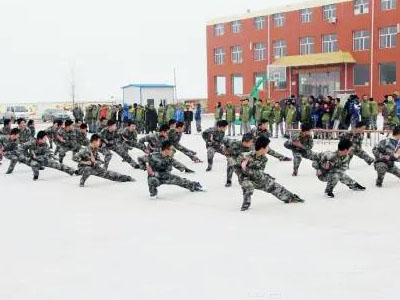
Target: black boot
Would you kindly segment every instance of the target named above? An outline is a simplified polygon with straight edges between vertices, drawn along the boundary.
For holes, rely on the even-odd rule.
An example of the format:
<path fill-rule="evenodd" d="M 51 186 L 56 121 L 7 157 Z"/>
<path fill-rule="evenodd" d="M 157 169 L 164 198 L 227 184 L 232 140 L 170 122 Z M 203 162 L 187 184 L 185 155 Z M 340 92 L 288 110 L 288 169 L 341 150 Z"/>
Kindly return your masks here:
<path fill-rule="evenodd" d="M 366 190 L 366 188 L 357 183 L 355 184 L 353 184 L 355 185 L 349 188 L 353 190 L 356 191 L 362 191 Z"/>
<path fill-rule="evenodd" d="M 227 180 L 227 183 L 226 181 L 225 187 L 231 187 L 232 185 L 232 184 L 231 180 Z"/>
<path fill-rule="evenodd" d="M 383 180 L 377 179 L 376 182 L 376 186 L 381 188 L 383 184 Z"/>
<path fill-rule="evenodd" d="M 335 197 L 332 191 L 326 191 L 325 193 L 327 197 L 332 198 L 334 198 Z"/>
<path fill-rule="evenodd" d="M 33 179 L 34 181 L 38 180 L 39 176 L 37 173 L 36 175 L 34 175 Z"/>
<path fill-rule="evenodd" d="M 250 198 L 249 196 L 244 196 L 244 200 L 241 208 L 241 211 L 247 211 L 250 207 L 251 203 Z"/>

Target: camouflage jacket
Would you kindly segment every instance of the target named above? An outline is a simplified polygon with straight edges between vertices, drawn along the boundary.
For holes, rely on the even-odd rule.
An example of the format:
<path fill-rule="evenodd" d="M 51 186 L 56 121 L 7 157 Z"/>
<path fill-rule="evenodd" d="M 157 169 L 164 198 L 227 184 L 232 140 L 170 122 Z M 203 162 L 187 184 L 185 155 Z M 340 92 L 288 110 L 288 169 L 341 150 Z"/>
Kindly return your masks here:
<path fill-rule="evenodd" d="M 203 138 L 206 142 L 207 146 L 219 145 L 222 144 L 225 134 L 225 132 L 221 131 L 214 127 L 213 127 L 203 131 L 202 136 Z"/>
<path fill-rule="evenodd" d="M 258 138 L 262 136 L 268 138 L 272 137 L 271 136 L 269 130 L 260 130 L 257 128 L 252 128 L 250 133 L 252 134 L 253 138 L 253 142 L 255 142 Z"/>
<path fill-rule="evenodd" d="M 311 151 L 312 147 L 313 149 L 314 143 L 312 137 L 304 134 L 301 131 L 301 133 L 293 135 L 292 138 L 292 142 L 297 142 L 298 140 L 305 149 L 305 151 Z M 298 151 L 300 152 L 304 150 L 299 148 L 298 148 L 294 148 L 293 151 Z"/>
<path fill-rule="evenodd" d="M 132 146 L 136 144 L 137 142 L 137 135 L 138 135 L 136 130 L 132 131 L 131 131 L 127 128 L 120 130 L 119 135 L 120 139 L 125 143 L 126 143 L 130 146 Z"/>
<path fill-rule="evenodd" d="M 139 157 L 138 162 L 142 169 L 146 169 L 146 162 L 151 167 L 156 176 L 165 176 L 171 173 L 173 167 L 177 169 L 182 172 L 186 171 L 186 167 L 172 157 L 168 156 L 163 156 L 161 152 L 157 152 L 149 155 L 150 156 Z"/>
<path fill-rule="evenodd" d="M 344 156 L 340 156 L 338 151 L 334 152 L 329 151 L 325 152 L 317 153 L 312 153 L 311 158 L 312 162 L 313 161 L 312 165 L 314 169 L 323 171 L 323 173 L 336 172 L 343 171 L 347 170 L 349 160 L 349 156 L 348 155 Z M 330 161 L 330 165 L 328 169 L 326 164 Z"/>
<path fill-rule="evenodd" d="M 4 148 L 4 151 L 7 152 L 14 154 L 18 153 L 19 151 L 19 144 L 20 144 L 18 139 L 14 140 L 12 140 L 10 136 L 0 136 L 0 148 Z"/>
<path fill-rule="evenodd" d="M 235 159 L 237 159 L 241 154 L 249 152 L 253 149 L 246 147 L 243 146 L 241 141 L 232 139 L 225 139 L 223 140 L 223 144 L 225 147 L 225 154 L 227 157 L 231 157 Z"/>
<path fill-rule="evenodd" d="M 167 138 L 161 136 L 158 133 L 154 134 L 146 135 L 139 140 L 139 143 L 145 145 L 145 143 L 148 143 L 147 149 L 148 148 L 152 151 L 160 151 L 163 141 L 167 140 Z"/>
<path fill-rule="evenodd" d="M 181 139 L 182 135 L 182 133 L 178 133 L 175 129 L 171 129 L 169 132 L 168 136 L 168 140 L 169 140 L 175 145 L 179 143 Z"/>
<path fill-rule="evenodd" d="M 52 126 L 48 127 L 45 131 L 47 134 L 49 139 L 54 140 L 56 137 L 56 135 L 59 130 L 59 128 L 55 128 Z"/>
<path fill-rule="evenodd" d="M 53 154 L 49 147 L 47 143 L 43 144 L 39 144 L 36 139 L 32 139 L 32 140 L 23 144 L 21 144 L 21 147 L 24 153 L 31 159 L 41 162 L 53 159 Z"/>
<path fill-rule="evenodd" d="M 364 134 L 362 133 L 347 132 L 340 136 L 341 141 L 346 139 L 352 142 L 354 151 L 358 151 L 361 150 L 363 141 L 364 139 Z"/>
<path fill-rule="evenodd" d="M 103 124 L 100 124 L 97 130 L 97 134 L 100 134 L 103 130 L 107 128 L 107 126 Z"/>
<path fill-rule="evenodd" d="M 372 153 L 373 151 L 374 157 L 375 155 L 376 162 L 384 162 L 389 165 L 393 166 L 395 161 L 400 161 L 400 159 L 396 159 L 394 155 L 400 148 L 400 142 L 393 138 L 389 138 L 379 142 L 379 144 L 374 147 Z"/>
<path fill-rule="evenodd" d="M 0 129 L 0 136 L 3 135 L 10 135 L 11 131 L 11 128 L 5 127 L 4 127 Z"/>
<path fill-rule="evenodd" d="M 106 140 L 108 142 L 103 144 L 107 145 L 105 146 L 111 147 L 117 144 L 119 139 L 119 135 L 117 131 L 109 131 L 108 128 L 104 128 L 99 134 L 102 140 Z"/>
<path fill-rule="evenodd" d="M 20 136 L 19 139 L 20 143 L 25 143 L 31 140 L 32 139 L 31 132 L 29 128 L 25 127 L 24 130 L 20 131 L 19 136 Z"/>
<path fill-rule="evenodd" d="M 236 159 L 236 163 L 235 167 L 239 173 L 242 178 L 246 178 L 255 183 L 260 184 L 265 181 L 266 177 L 264 172 L 268 159 L 265 155 L 259 156 L 256 155 L 256 151 L 251 151 L 251 152 L 240 156 Z M 246 170 L 243 170 L 241 166 L 243 159 L 247 159 L 249 160 L 247 164 Z"/>
<path fill-rule="evenodd" d="M 63 128 L 62 128 L 58 130 L 57 135 L 58 137 L 63 139 L 65 142 L 58 140 L 58 143 L 66 147 L 74 147 L 72 148 L 78 147 L 77 139 L 75 130 L 67 131 Z"/>
<path fill-rule="evenodd" d="M 99 154 L 98 149 L 93 149 L 91 145 L 87 146 L 89 147 L 83 148 L 77 153 L 73 156 L 73 160 L 78 163 L 79 168 L 80 167 L 85 167 L 88 165 L 84 165 L 80 163 L 82 162 L 86 162 L 91 161 L 91 157 L 93 156 L 96 162 L 97 163 L 91 166 L 93 167 L 100 166 L 103 162 L 100 158 Z"/>
<path fill-rule="evenodd" d="M 86 131 L 85 133 L 79 132 L 81 131 L 77 129 L 76 132 L 76 139 L 77 143 L 81 146 L 88 146 L 89 144 L 89 138 L 88 140 Z"/>

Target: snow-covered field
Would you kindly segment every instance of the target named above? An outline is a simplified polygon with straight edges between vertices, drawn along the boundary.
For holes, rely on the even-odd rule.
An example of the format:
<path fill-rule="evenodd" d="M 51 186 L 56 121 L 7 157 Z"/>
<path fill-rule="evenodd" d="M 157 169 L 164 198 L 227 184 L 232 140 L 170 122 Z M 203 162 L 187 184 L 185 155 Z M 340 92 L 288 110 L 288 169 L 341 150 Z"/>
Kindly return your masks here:
<path fill-rule="evenodd" d="M 292 163 L 270 158 L 267 170 L 280 183 L 307 200 L 305 204 L 285 205 L 269 194 L 256 191 L 253 198 L 252 207 L 247 213 L 239 212 L 243 196 L 235 177 L 232 189 L 224 188 L 226 166 L 224 157 L 216 155 L 212 173 L 205 173 L 206 164 L 194 164 L 178 152 L 177 158 L 194 169 L 197 173 L 182 176 L 200 181 L 207 190 L 203 193 L 194 193 L 172 186 L 161 186 L 158 200 L 150 200 L 145 173 L 131 168 L 115 155 L 109 169 L 132 175 L 138 181 L 134 183 L 116 183 L 93 177 L 89 178 L 86 188 L 79 188 L 79 177 L 72 177 L 49 169 L 42 171 L 39 182 L 32 182 L 32 170 L 18 164 L 13 175 L 4 175 L 8 161 L 0 168 L 0 300 L 111 300 L 154 299 L 283 300 L 344 300 L 386 300 L 399 298 L 400 252 L 400 217 L 399 180 L 391 175 L 387 176 L 382 189 L 374 188 L 376 171 L 358 158 L 354 158 L 349 174 L 368 188 L 366 192 L 355 192 L 340 184 L 336 189 L 336 199 L 324 198 L 325 184 L 318 181 L 309 161 L 303 161 L 298 178 L 292 178 Z M 183 144 L 197 151 L 202 159 L 206 160 L 205 146 L 199 134 L 183 137 Z M 283 139 L 273 139 L 271 145 L 274 149 L 290 155 L 283 145 Z M 336 145 L 317 145 L 317 149 L 334 149 Z M 65 163 L 75 166 L 69 153 Z M 211 125 L 212 121 L 208 119 L 203 126 Z M 135 158 L 140 152 L 132 151 Z"/>

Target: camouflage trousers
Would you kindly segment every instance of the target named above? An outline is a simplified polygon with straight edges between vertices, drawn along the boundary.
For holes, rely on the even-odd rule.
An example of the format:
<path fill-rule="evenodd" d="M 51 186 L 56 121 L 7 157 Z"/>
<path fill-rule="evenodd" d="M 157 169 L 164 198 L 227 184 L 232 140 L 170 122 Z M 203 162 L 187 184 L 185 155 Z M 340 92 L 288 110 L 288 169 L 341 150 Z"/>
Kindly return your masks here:
<path fill-rule="evenodd" d="M 80 151 L 80 146 L 77 145 L 73 146 L 68 146 L 58 145 L 58 152 L 59 162 L 62 163 L 66 155 L 69 151 L 72 151 L 74 155 L 75 154 Z M 56 150 L 57 152 L 57 149 Z"/>
<path fill-rule="evenodd" d="M 374 166 L 376 171 L 377 171 L 378 176 L 377 179 L 377 183 L 378 183 L 382 184 L 386 173 L 389 173 L 394 175 L 400 178 L 400 170 L 394 163 L 390 163 L 388 164 L 384 162 L 376 162 Z"/>
<path fill-rule="evenodd" d="M 258 182 L 253 181 L 246 177 L 238 181 L 242 187 L 244 202 L 251 203 L 251 197 L 253 194 L 255 189 L 261 190 L 270 193 L 280 200 L 286 202 L 295 195 L 289 191 L 284 187 L 277 183 L 267 174 L 263 174 L 265 175 L 263 181 Z"/>
<path fill-rule="evenodd" d="M 111 171 L 109 171 L 99 166 L 80 166 L 79 169 L 79 174 L 83 176 L 81 177 L 80 181 L 80 184 L 83 185 L 90 176 L 95 176 L 113 181 L 120 182 L 125 182 L 130 181 L 133 179 L 129 176 L 125 175 L 115 172 Z"/>
<path fill-rule="evenodd" d="M 215 153 L 218 153 L 225 156 L 225 155 L 222 149 L 221 145 L 214 145 L 212 146 L 207 146 L 207 153 L 208 167 L 212 168 L 213 164 L 213 160 Z"/>
<path fill-rule="evenodd" d="M 21 154 L 17 153 L 7 153 L 7 151 L 4 155 L 4 157 L 11 161 L 10 162 L 7 172 L 9 174 L 11 174 L 12 173 L 17 163 L 22 163 L 28 166 L 30 166 L 29 158 Z"/>
<path fill-rule="evenodd" d="M 231 182 L 232 181 L 232 177 L 235 170 L 235 159 L 232 157 L 227 157 L 227 182 Z"/>
<path fill-rule="evenodd" d="M 309 152 L 303 151 L 304 152 L 296 151 L 292 151 L 293 157 L 293 161 L 294 169 L 297 170 L 298 170 L 302 161 L 302 158 L 309 159 L 310 159 L 311 152 L 307 151 Z"/>
<path fill-rule="evenodd" d="M 122 158 L 124 162 L 126 162 L 133 167 L 137 166 L 137 162 L 130 156 L 126 148 L 125 148 L 121 145 L 115 145 L 111 146 L 102 147 L 100 151 L 104 156 L 104 168 L 107 170 L 112 157 L 112 155 L 111 151 L 115 152 L 117 154 Z"/>
<path fill-rule="evenodd" d="M 359 158 L 364 160 L 368 165 L 370 165 L 375 161 L 373 157 L 370 156 L 367 152 L 362 149 L 355 151 L 354 152 L 349 154 L 348 164 L 349 163 L 350 164 L 351 159 L 352 161 L 353 156 L 355 156 L 359 157 Z"/>
<path fill-rule="evenodd" d="M 181 152 L 188 157 L 193 161 L 199 160 L 197 156 L 196 157 L 196 152 L 193 151 L 188 149 L 180 144 L 176 145 L 175 146 L 176 150 L 180 151 Z"/>
<path fill-rule="evenodd" d="M 123 146 L 126 152 L 127 151 L 128 151 L 132 149 L 132 148 L 136 148 L 143 151 L 144 153 L 146 149 L 146 146 L 143 144 L 141 144 L 137 142 L 125 142 L 124 141 Z"/>
<path fill-rule="evenodd" d="M 338 183 L 339 181 L 344 184 L 350 188 L 354 187 L 357 183 L 357 182 L 350 177 L 343 171 L 339 170 L 341 171 L 332 171 L 325 173 L 323 173 L 320 175 L 317 174 L 318 179 L 323 182 L 327 182 L 327 184 L 325 192 L 332 192 L 335 187 Z"/>
<path fill-rule="evenodd" d="M 153 196 L 157 195 L 157 187 L 158 187 L 164 184 L 171 185 L 176 185 L 194 192 L 196 182 L 171 174 L 162 174 L 164 175 L 149 176 L 148 179 L 148 184 L 150 195 Z"/>
<path fill-rule="evenodd" d="M 30 164 L 32 168 L 34 175 L 39 175 L 39 171 L 41 167 L 45 167 L 58 170 L 62 172 L 66 173 L 72 176 L 75 172 L 76 171 L 72 168 L 56 161 L 52 160 L 46 160 L 38 162 L 39 161 L 32 160 Z"/>
<path fill-rule="evenodd" d="M 286 156 L 283 155 L 278 152 L 273 150 L 274 149 L 269 148 L 268 152 L 266 153 L 269 155 L 279 160 L 283 160 Z"/>

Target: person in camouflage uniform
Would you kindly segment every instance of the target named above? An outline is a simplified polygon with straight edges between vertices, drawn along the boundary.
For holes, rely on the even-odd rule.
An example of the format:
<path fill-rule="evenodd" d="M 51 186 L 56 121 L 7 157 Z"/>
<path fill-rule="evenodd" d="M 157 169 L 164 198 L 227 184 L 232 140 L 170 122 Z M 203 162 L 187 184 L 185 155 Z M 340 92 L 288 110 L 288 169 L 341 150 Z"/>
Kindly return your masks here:
<path fill-rule="evenodd" d="M 317 171 L 317 176 L 319 180 L 323 182 L 328 182 L 324 193 L 330 198 L 334 198 L 333 190 L 339 181 L 346 185 L 351 189 L 357 191 L 362 191 L 366 189 L 359 184 L 345 173 L 346 168 L 347 169 L 350 150 L 352 146 L 352 142 L 344 139 L 339 142 L 338 149 L 336 152 L 330 152 L 330 151 L 319 153 L 312 153 L 310 158 L 314 161 L 312 165 Z"/>
<path fill-rule="evenodd" d="M 61 120 L 54 120 L 52 126 L 48 127 L 45 131 L 47 133 L 50 149 L 54 148 L 53 147 L 53 142 L 56 141 L 56 135 L 59 129 L 62 127 L 63 123 Z"/>
<path fill-rule="evenodd" d="M 21 118 L 17 120 L 18 128 L 20 132 L 19 137 L 19 142 L 22 144 L 27 142 L 32 139 L 31 132 L 29 128 L 27 128 L 25 119 Z"/>
<path fill-rule="evenodd" d="M 253 138 L 253 143 L 254 145 L 258 137 L 263 136 L 269 138 L 271 137 L 271 134 L 268 129 L 269 125 L 268 126 L 268 121 L 264 119 L 260 120 L 257 126 L 257 128 L 252 128 L 250 132 L 252 134 Z M 267 154 L 281 161 L 291 161 L 292 159 L 283 155 L 269 147 L 268 146 L 268 150 Z"/>
<path fill-rule="evenodd" d="M 188 149 L 182 145 L 180 143 L 181 138 L 183 133 L 184 123 L 180 122 L 179 121 L 176 125 L 175 130 L 174 128 L 170 128 L 168 135 L 168 139 L 173 143 L 173 147 L 177 150 L 181 152 L 188 157 L 194 162 L 197 163 L 201 163 L 200 159 L 196 156 L 196 152 Z"/>
<path fill-rule="evenodd" d="M 139 139 L 139 143 L 140 147 L 144 147 L 145 148 L 145 152 L 149 154 L 149 153 L 156 152 L 160 152 L 162 142 L 168 139 L 168 134 L 170 129 L 168 124 L 165 124 L 160 127 L 160 129 L 159 133 L 151 134 L 145 136 Z M 147 143 L 147 147 L 146 145 L 145 143 Z"/>
<path fill-rule="evenodd" d="M 89 144 L 89 140 L 87 136 L 88 128 L 87 124 L 85 123 L 81 123 L 83 124 L 80 124 L 79 128 L 76 128 L 76 140 L 80 147 L 76 150 L 74 154 L 75 154 L 83 147 L 87 147 Z"/>
<path fill-rule="evenodd" d="M 298 170 L 302 160 L 302 158 L 309 159 L 311 154 L 311 151 L 314 145 L 311 133 L 312 126 L 308 123 L 301 124 L 301 132 L 298 134 L 293 134 L 290 139 L 284 145 L 287 149 L 291 150 L 293 154 L 293 171 L 292 176 L 298 176 Z"/>
<path fill-rule="evenodd" d="M 104 168 L 107 170 L 112 157 L 112 151 L 119 155 L 121 158 L 135 169 L 139 168 L 138 164 L 129 154 L 127 150 L 120 141 L 120 137 L 117 130 L 116 122 L 113 120 L 109 120 L 107 123 L 107 128 L 103 129 L 99 135 L 102 139 L 103 143 L 102 147 L 100 151 L 104 156 Z"/>
<path fill-rule="evenodd" d="M 75 153 L 80 150 L 80 145 L 78 144 L 75 130 L 73 125 L 73 121 L 69 120 L 65 120 L 65 127 L 60 129 L 59 130 L 56 135 L 56 137 L 58 144 L 58 152 L 59 162 L 62 164 L 67 152 L 71 151 Z"/>
<path fill-rule="evenodd" d="M 353 145 L 352 150 L 349 154 L 349 159 L 348 161 L 349 165 L 354 155 L 362 159 L 369 165 L 370 165 L 374 162 L 374 158 L 370 156 L 367 152 L 362 149 L 362 147 L 364 136 L 364 132 L 366 129 L 366 125 L 364 121 L 362 121 L 357 123 L 354 130 L 344 133 L 341 137 L 341 139 L 346 139 L 351 141 Z"/>
<path fill-rule="evenodd" d="M 378 176 L 376 182 L 376 187 L 382 187 L 383 181 L 386 173 L 390 173 L 400 178 L 400 170 L 395 164 L 396 160 L 398 163 L 400 160 L 400 126 L 396 126 L 393 131 L 393 138 L 390 138 L 380 141 L 380 143 L 374 147 L 373 152 L 375 158 L 375 162 L 374 166 Z"/>
<path fill-rule="evenodd" d="M 164 184 L 180 186 L 193 192 L 196 191 L 202 191 L 202 187 L 199 182 L 195 182 L 172 174 L 171 173 L 173 167 L 182 172 L 188 172 L 192 173 L 192 171 L 187 169 L 186 167 L 173 158 L 173 146 L 171 141 L 167 140 L 162 142 L 161 148 L 161 152 L 155 152 L 147 156 L 138 158 L 141 169 L 147 170 L 148 176 L 148 185 L 151 198 L 152 197 L 156 197 L 158 192 L 157 187 Z"/>
<path fill-rule="evenodd" d="M 253 137 L 251 133 L 246 133 L 248 134 L 243 135 L 242 140 L 240 141 L 233 139 L 224 138 L 223 142 L 224 152 L 227 158 L 227 179 L 225 187 L 232 187 L 232 177 L 235 170 L 235 163 L 237 158 L 244 153 L 250 152 L 252 150 L 253 142 Z"/>
<path fill-rule="evenodd" d="M 25 153 L 27 153 L 29 161 L 33 171 L 34 175 L 33 180 L 37 180 L 39 177 L 39 171 L 45 167 L 55 169 L 61 171 L 70 175 L 74 175 L 76 171 L 72 168 L 63 164 L 59 163 L 54 160 L 53 154 L 48 147 L 47 142 L 47 133 L 44 131 L 39 131 L 37 135 L 37 139 L 34 139 L 28 142 L 21 145 L 21 147 Z"/>
<path fill-rule="evenodd" d="M 119 131 L 119 135 L 121 139 L 123 147 L 128 151 L 132 149 L 132 148 L 136 148 L 145 152 L 146 148 L 143 144 L 138 143 L 137 136 L 138 134 L 136 130 L 136 125 L 134 121 L 130 120 L 127 123 L 127 127 L 124 128 Z"/>
<path fill-rule="evenodd" d="M 15 167 L 18 162 L 25 164 L 29 166 L 29 162 L 27 158 L 22 154 L 20 150 L 19 135 L 20 132 L 18 128 L 11 129 L 10 135 L 4 136 L 0 136 L 0 155 L 10 160 L 10 164 L 5 174 L 11 174 Z"/>
<path fill-rule="evenodd" d="M 29 128 L 31 134 L 31 138 L 34 139 L 36 134 L 36 130 L 35 123 L 33 119 L 30 119 L 29 121 L 28 119 L 27 128 Z"/>
<path fill-rule="evenodd" d="M 280 200 L 286 203 L 301 202 L 305 202 L 300 198 L 286 189 L 286 188 L 275 182 L 275 180 L 269 175 L 264 172 L 268 159 L 266 156 L 270 140 L 263 136 L 262 136 L 257 139 L 255 146 L 255 151 L 252 151 L 248 154 L 239 156 L 236 162 L 236 168 L 238 171 L 239 182 L 241 185 L 243 193 L 243 203 L 240 211 L 244 211 L 248 210 L 251 204 L 251 197 L 255 189 L 261 190 L 272 194 Z"/>
<path fill-rule="evenodd" d="M 389 95 L 386 103 L 384 103 L 383 112 L 382 110 L 382 115 L 384 118 L 384 128 L 385 130 L 389 130 L 395 128 L 399 123 L 399 117 L 397 113 L 397 106 L 396 102 L 394 102 L 393 96 Z"/>
<path fill-rule="evenodd" d="M 80 186 L 84 187 L 86 180 L 91 176 L 95 176 L 99 177 L 113 181 L 122 182 L 130 182 L 135 181 L 132 177 L 115 172 L 109 171 L 102 167 L 103 162 L 100 158 L 99 151 L 101 144 L 101 139 L 99 135 L 95 134 L 91 136 L 91 137 L 89 146 L 81 149 L 78 153 L 74 155 L 73 160 L 78 163 L 78 174 L 82 176 L 80 180 Z"/>
<path fill-rule="evenodd" d="M 106 118 L 102 117 L 104 118 L 101 118 L 99 125 L 98 124 L 96 133 L 99 134 L 105 129 L 107 128 L 107 122 L 108 122 Z"/>
<path fill-rule="evenodd" d="M 222 144 L 225 134 L 226 129 L 229 123 L 225 120 L 222 120 L 218 122 L 216 127 L 210 128 L 202 132 L 202 137 L 206 143 L 207 154 L 208 166 L 206 171 L 211 171 L 213 164 L 213 159 L 216 152 L 222 154 L 220 155 L 225 155 L 222 148 Z"/>
<path fill-rule="evenodd" d="M 6 119 L 4 120 L 4 124 L 3 128 L 0 129 L 0 136 L 5 135 L 10 135 L 12 127 L 12 124 L 10 119 Z"/>

